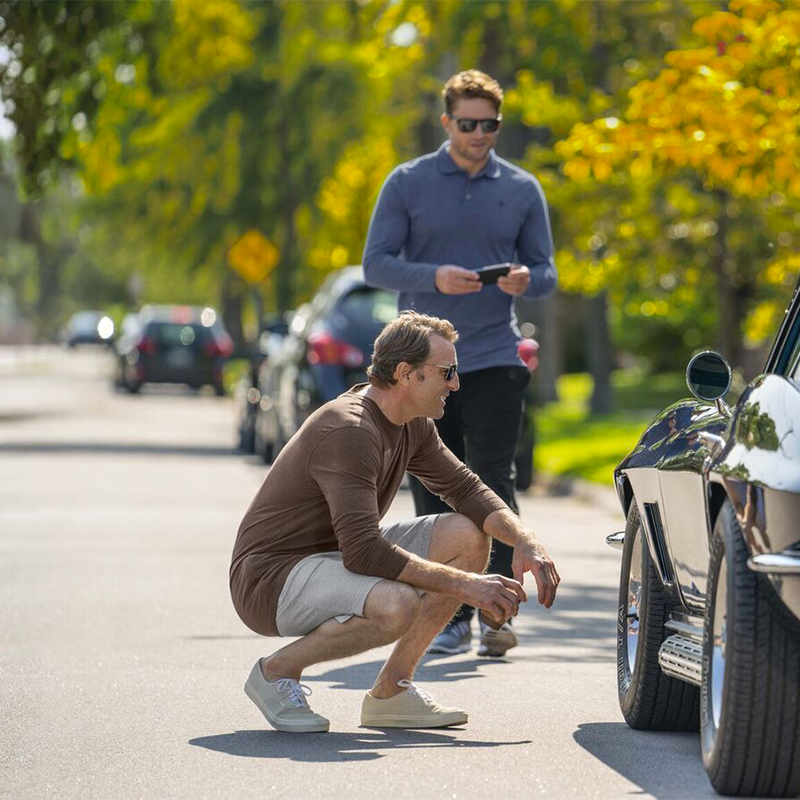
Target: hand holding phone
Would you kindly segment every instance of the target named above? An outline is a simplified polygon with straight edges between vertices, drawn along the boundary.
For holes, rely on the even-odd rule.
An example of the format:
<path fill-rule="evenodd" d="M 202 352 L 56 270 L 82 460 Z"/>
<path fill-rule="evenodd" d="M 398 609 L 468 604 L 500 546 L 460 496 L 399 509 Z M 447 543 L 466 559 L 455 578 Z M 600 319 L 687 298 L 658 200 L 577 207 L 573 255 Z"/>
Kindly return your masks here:
<path fill-rule="evenodd" d="M 503 276 L 507 275 L 514 265 L 509 262 L 495 264 L 479 268 L 476 272 L 482 284 L 496 284 L 498 279 Z"/>

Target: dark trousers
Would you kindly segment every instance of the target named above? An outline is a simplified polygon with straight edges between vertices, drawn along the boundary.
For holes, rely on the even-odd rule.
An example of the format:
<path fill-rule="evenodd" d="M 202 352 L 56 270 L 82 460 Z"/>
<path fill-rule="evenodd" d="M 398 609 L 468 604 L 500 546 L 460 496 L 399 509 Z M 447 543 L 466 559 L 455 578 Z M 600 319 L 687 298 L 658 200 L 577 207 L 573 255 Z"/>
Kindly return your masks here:
<path fill-rule="evenodd" d="M 435 423 L 445 445 L 461 460 L 516 513 L 514 456 L 523 416 L 525 390 L 530 379 L 529 371 L 523 367 L 493 367 L 460 375 L 460 390 L 448 396 L 444 417 Z M 409 476 L 417 516 L 422 515 L 452 512 L 451 508 L 439 498 L 431 493 L 413 476 Z M 494 540 L 489 569 L 492 573 L 513 577 L 511 565 L 514 548 Z M 472 607 L 463 605 L 454 617 L 454 621 L 471 620 L 474 611 Z"/>

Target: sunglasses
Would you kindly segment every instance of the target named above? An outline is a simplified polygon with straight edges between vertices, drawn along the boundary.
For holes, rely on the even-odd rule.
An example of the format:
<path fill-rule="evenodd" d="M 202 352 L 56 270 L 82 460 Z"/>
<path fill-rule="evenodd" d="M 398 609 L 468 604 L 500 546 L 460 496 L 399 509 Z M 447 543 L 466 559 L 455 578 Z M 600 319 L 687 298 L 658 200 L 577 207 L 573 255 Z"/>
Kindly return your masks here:
<path fill-rule="evenodd" d="M 459 131 L 463 133 L 469 133 L 474 131 L 479 123 L 484 133 L 494 133 L 499 129 L 503 114 L 499 114 L 494 118 L 481 119 L 459 118 L 449 114 L 448 116 L 455 122 Z"/>
<path fill-rule="evenodd" d="M 451 381 L 456 374 L 458 365 L 456 364 L 447 365 L 429 364 L 425 364 L 425 366 L 433 366 L 438 368 L 441 370 L 446 382 Z"/>

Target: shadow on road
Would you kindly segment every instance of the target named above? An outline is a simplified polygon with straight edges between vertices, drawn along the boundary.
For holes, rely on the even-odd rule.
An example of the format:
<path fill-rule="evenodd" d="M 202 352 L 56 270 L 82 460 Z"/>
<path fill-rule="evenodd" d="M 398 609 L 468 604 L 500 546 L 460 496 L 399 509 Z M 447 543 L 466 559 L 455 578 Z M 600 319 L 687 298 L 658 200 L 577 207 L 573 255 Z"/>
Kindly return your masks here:
<path fill-rule="evenodd" d="M 554 662 L 592 662 L 613 661 L 616 656 L 615 625 L 618 588 L 588 584 L 568 587 L 560 590 L 555 603 L 548 611 L 537 606 L 533 586 L 527 586 L 530 598 L 527 608 L 523 608 L 516 625 L 517 636 L 521 643 L 533 648 L 526 656 L 515 651 L 509 656 L 515 660 Z"/>
<path fill-rule="evenodd" d="M 367 761 L 382 758 L 387 754 L 378 751 L 419 748 L 491 748 L 529 744 L 532 740 L 506 741 L 487 741 L 463 739 L 449 733 L 414 730 L 370 731 L 366 730 L 362 732 L 302 735 L 266 730 L 250 730 L 195 738 L 189 741 L 190 745 L 241 757 L 283 759 L 302 762 L 322 762 Z"/>
<path fill-rule="evenodd" d="M 106 455 L 164 455 L 226 457 L 237 454 L 233 447 L 222 447 L 169 444 L 113 442 L 62 442 L 21 441 L 0 444 L 0 453 L 39 454 L 70 454 L 74 453 Z"/>
<path fill-rule="evenodd" d="M 599 760 L 641 788 L 643 792 L 661 800 L 682 800 L 686 798 L 696 798 L 717 797 L 709 783 L 702 765 L 698 735 L 694 733 L 655 732 L 635 731 L 622 722 L 583 723 L 572 736 L 577 743 Z"/>
<path fill-rule="evenodd" d="M 477 670 L 479 666 L 501 666 L 509 662 L 500 659 L 441 660 L 450 656 L 439 657 L 427 654 L 419 665 L 414 676 L 414 680 L 421 683 L 428 682 L 450 682 L 470 678 L 488 677 Z M 355 664 L 331 669 L 318 676 L 303 675 L 303 682 L 330 682 L 333 689 L 367 690 L 371 688 L 378 673 L 385 662 L 383 659 L 360 664 Z"/>

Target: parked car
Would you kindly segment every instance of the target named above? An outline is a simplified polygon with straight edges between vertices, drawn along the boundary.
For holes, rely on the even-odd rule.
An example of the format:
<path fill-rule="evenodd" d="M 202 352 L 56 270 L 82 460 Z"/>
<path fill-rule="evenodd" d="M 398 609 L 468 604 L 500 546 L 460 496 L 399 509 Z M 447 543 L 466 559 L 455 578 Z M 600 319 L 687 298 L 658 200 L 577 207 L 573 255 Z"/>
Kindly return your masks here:
<path fill-rule="evenodd" d="M 260 335 L 258 340 L 248 353 L 249 367 L 236 384 L 233 398 L 235 435 L 238 449 L 246 453 L 253 453 L 255 446 L 255 419 L 261 396 L 258 386 L 258 373 L 268 358 L 277 351 L 283 339 L 289 333 L 288 320 L 283 316 L 277 315 L 266 320 L 262 326 Z"/>
<path fill-rule="evenodd" d="M 115 330 L 114 321 L 101 311 L 85 310 L 72 315 L 62 330 L 59 337 L 64 344 L 71 348 L 86 344 L 107 346 L 113 344 L 113 338 Z"/>
<path fill-rule="evenodd" d="M 204 385 L 211 385 L 219 396 L 224 394 L 222 363 L 233 352 L 233 344 L 215 310 L 209 307 L 171 306 L 145 306 L 137 315 L 127 317 L 123 325 L 123 333 L 116 345 L 117 361 L 115 383 L 135 394 L 146 383 L 186 384 L 197 389 Z"/>
<path fill-rule="evenodd" d="M 648 426 L 636 447 L 615 470 L 616 489 L 628 522 L 624 531 L 607 537 L 609 544 L 623 550 L 617 623 L 617 685 L 622 714 L 631 727 L 644 730 L 700 730 L 702 760 L 713 787 L 722 794 L 785 797 L 800 794 L 800 376 L 800 298 L 797 287 L 762 374 L 751 381 L 732 409 L 723 402 L 731 381 L 731 369 L 721 355 L 707 351 L 690 359 L 686 381 L 694 398 L 671 404 Z"/>
<path fill-rule="evenodd" d="M 346 267 L 330 275 L 311 302 L 300 306 L 291 318 L 288 334 L 260 370 L 257 387 L 260 397 L 256 416 L 254 438 L 255 451 L 269 464 L 311 413 L 355 384 L 366 380 L 366 368 L 370 362 L 374 340 L 385 324 L 397 315 L 397 295 L 393 292 L 366 286 L 361 267 Z"/>

